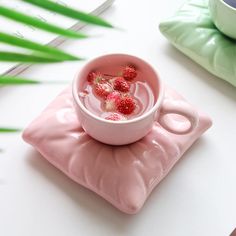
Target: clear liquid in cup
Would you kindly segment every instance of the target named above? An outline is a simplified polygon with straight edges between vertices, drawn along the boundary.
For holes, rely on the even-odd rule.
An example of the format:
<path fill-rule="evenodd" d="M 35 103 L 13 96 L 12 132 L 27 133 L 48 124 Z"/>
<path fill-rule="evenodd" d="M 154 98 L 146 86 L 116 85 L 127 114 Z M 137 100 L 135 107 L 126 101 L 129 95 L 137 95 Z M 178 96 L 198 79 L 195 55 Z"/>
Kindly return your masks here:
<path fill-rule="evenodd" d="M 134 101 L 135 107 L 130 114 L 125 114 L 122 109 L 116 109 L 119 108 L 119 104 L 115 104 L 114 109 L 106 109 L 107 99 L 110 95 L 102 97 L 97 95 L 95 91 L 95 85 L 90 82 L 85 78 L 80 91 L 79 94 L 80 99 L 87 110 L 88 110 L 98 117 L 106 119 L 113 116 L 115 114 L 121 118 L 120 120 L 128 120 L 136 118 L 142 115 L 150 110 L 154 105 L 157 98 L 152 89 L 146 78 L 144 73 L 136 69 L 137 75 L 132 81 L 126 80 L 129 85 L 129 92 L 124 92 L 114 89 L 114 85 L 112 81 L 118 77 L 122 77 L 122 71 L 124 68 L 124 66 L 114 66 L 111 68 L 106 67 L 97 69 L 99 73 L 103 74 L 106 82 L 111 85 L 113 92 L 119 93 L 122 99 L 126 97 L 130 97 Z M 114 118 L 110 120 L 115 120 Z"/>

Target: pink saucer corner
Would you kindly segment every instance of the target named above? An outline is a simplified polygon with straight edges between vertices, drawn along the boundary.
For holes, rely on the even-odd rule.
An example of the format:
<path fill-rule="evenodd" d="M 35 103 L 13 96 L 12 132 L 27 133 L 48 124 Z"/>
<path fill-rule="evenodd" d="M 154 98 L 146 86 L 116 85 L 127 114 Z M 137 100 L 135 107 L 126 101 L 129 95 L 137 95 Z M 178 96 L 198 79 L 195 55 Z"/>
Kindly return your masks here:
<path fill-rule="evenodd" d="M 71 88 L 69 87 L 56 97 L 49 105 L 25 130 L 23 134 L 23 139 L 34 147 L 53 165 L 64 173 L 70 178 L 79 184 L 93 191 L 122 211 L 129 214 L 137 213 L 141 208 L 151 192 L 157 185 L 168 173 L 184 153 L 212 124 L 211 119 L 201 111 L 197 110 L 200 118 L 198 127 L 188 135 L 174 135 L 168 132 L 160 126 L 157 122 L 149 134 L 138 142 L 124 146 L 111 146 L 103 144 L 93 139 L 84 132 L 78 120 L 73 107 Z M 174 100 L 184 100 L 184 98 L 172 89 L 167 87 L 165 96 Z"/>

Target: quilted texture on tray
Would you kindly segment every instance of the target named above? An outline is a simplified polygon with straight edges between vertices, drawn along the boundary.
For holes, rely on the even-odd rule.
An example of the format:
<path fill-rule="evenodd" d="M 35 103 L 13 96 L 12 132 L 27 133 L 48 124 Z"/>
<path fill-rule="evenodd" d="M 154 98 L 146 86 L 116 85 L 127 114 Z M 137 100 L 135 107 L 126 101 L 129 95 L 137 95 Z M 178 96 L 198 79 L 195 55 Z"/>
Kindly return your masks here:
<path fill-rule="evenodd" d="M 178 49 L 197 63 L 213 74 L 236 86 L 236 41 L 225 36 L 216 28 L 211 19 L 208 7 L 208 0 L 190 0 L 185 3 L 176 13 L 174 16 L 160 23 L 159 28 L 163 35 Z"/>
<path fill-rule="evenodd" d="M 140 210 L 148 196 L 156 185 L 161 181 L 183 154 L 199 136 L 211 126 L 211 119 L 199 111 L 200 121 L 198 126 L 193 132 L 188 135 L 179 136 L 170 134 L 156 123 L 151 132 L 143 139 L 133 144 L 124 146 L 111 146 L 103 144 L 92 139 L 83 131 L 75 114 L 70 87 L 59 95 L 25 130 L 23 134 L 24 140 L 35 147 L 49 162 L 59 169 L 76 182 L 93 191 L 104 198 L 116 207 L 122 211 L 131 214 L 135 213 Z M 166 96 L 172 99 L 183 99 L 179 94 L 168 88 Z"/>

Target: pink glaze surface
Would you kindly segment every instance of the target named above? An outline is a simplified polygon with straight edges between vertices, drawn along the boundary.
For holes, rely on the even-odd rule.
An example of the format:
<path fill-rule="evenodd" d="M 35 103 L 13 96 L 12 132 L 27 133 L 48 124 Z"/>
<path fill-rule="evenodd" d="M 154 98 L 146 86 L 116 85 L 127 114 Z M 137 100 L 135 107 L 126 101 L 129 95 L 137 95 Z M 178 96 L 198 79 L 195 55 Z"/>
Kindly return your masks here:
<path fill-rule="evenodd" d="M 199 121 L 197 126 L 191 133 L 184 135 L 177 135 L 170 133 L 163 128 L 156 122 L 150 132 L 144 138 L 137 142 L 126 146 L 111 146 L 98 142 L 85 133 L 80 124 L 75 113 L 71 91 L 70 87 L 61 93 L 24 131 L 23 135 L 23 139 L 34 147 L 52 164 L 63 172 L 70 178 L 81 185 L 93 191 L 122 211 L 129 214 L 134 214 L 140 210 L 149 195 L 159 182 L 163 179 L 184 153 L 193 143 L 200 136 L 210 127 L 212 123 L 210 118 L 200 111 L 192 107 L 199 115 Z M 166 92 L 165 97 L 171 100 L 183 101 L 184 99 L 180 95 L 170 88 L 166 88 Z M 169 116 L 169 122 L 173 122 L 177 121 L 183 125 L 189 125 L 187 120 L 182 117 L 173 116 L 171 119 Z"/>

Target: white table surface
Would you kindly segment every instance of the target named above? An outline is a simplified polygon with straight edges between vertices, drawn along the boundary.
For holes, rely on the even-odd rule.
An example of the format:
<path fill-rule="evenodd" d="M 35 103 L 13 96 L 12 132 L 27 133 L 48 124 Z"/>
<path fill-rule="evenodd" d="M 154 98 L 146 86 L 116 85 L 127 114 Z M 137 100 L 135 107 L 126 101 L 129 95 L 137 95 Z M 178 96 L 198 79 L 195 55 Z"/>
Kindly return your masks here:
<path fill-rule="evenodd" d="M 101 236 L 121 235 L 128 236 L 150 235 L 161 236 L 220 236 L 229 235 L 236 226 L 236 154 L 235 150 L 236 140 L 236 88 L 218 79 L 207 72 L 171 46 L 158 30 L 158 25 L 161 20 L 171 16 L 178 7 L 182 4 L 183 0 L 160 1 L 154 0 L 139 1 L 131 0 L 126 1 L 118 0 L 103 16 L 125 31 L 107 30 L 101 28 L 87 27 L 84 31 L 97 37 L 82 41 L 67 42 L 63 47 L 67 51 L 90 58 L 103 54 L 120 52 L 134 54 L 147 60 L 160 72 L 162 79 L 183 94 L 191 102 L 204 110 L 212 117 L 214 124 L 191 148 L 165 179 L 153 192 L 140 212 L 136 215 L 131 216 L 123 214 L 101 198 L 70 180 L 46 161 L 21 139 L 20 135 L 0 135 L 0 147 L 5 150 L 0 155 L 0 236 L 49 236 L 53 235 L 62 236 L 66 235 Z M 0 88 L 0 124 L 24 127 L 64 88 L 65 84 L 45 85 Z M 31 78 L 45 80 L 58 80 L 71 81 L 75 73 L 85 62 L 72 62 L 59 64 L 39 66 L 34 66 L 21 75 Z"/>

